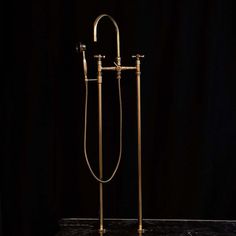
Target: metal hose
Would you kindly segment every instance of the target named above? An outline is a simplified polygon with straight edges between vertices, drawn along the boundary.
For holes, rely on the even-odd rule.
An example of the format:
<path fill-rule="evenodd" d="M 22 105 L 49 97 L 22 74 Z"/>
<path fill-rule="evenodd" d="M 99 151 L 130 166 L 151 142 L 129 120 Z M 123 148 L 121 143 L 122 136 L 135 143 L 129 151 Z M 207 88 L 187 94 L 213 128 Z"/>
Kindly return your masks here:
<path fill-rule="evenodd" d="M 85 81 L 85 90 L 86 88 L 85 95 L 85 103 L 84 122 L 84 154 L 87 165 L 93 177 L 99 182 L 104 184 L 110 182 L 114 177 L 119 167 L 121 159 L 122 153 L 122 101 L 121 90 L 120 79 L 117 79 L 118 83 L 119 102 L 120 114 L 120 142 L 119 155 L 117 163 L 115 168 L 112 174 L 108 179 L 104 180 L 103 180 L 96 176 L 90 164 L 87 153 L 87 115 L 88 97 L 88 81 Z"/>

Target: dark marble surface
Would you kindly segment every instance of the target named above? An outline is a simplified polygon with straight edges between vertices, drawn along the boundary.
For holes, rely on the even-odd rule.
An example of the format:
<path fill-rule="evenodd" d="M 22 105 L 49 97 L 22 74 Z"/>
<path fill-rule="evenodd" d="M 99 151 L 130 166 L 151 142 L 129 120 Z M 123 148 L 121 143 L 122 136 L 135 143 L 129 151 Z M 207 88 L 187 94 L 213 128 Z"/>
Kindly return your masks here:
<path fill-rule="evenodd" d="M 144 219 L 143 224 L 145 231 L 143 234 L 137 234 L 137 220 L 113 219 L 106 219 L 104 222 L 104 226 L 106 230 L 106 234 L 102 234 L 98 232 L 99 222 L 97 219 L 86 219 L 70 218 L 66 218 L 59 222 L 61 231 L 55 236 L 102 236 L 100 235 L 109 236 L 236 236 L 236 221 L 211 221 L 189 220 L 160 220 L 152 219 L 150 220 Z"/>

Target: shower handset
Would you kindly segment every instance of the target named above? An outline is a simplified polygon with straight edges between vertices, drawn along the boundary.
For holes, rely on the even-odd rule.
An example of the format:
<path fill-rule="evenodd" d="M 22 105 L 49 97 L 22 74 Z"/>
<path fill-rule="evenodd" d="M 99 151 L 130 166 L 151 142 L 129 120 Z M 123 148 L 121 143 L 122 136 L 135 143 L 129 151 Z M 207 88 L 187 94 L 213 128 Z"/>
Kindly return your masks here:
<path fill-rule="evenodd" d="M 82 53 L 83 57 L 83 68 L 85 82 L 88 78 L 87 75 L 87 64 L 85 52 L 86 50 L 86 45 L 85 45 L 81 43 L 80 44 L 80 52 Z"/>

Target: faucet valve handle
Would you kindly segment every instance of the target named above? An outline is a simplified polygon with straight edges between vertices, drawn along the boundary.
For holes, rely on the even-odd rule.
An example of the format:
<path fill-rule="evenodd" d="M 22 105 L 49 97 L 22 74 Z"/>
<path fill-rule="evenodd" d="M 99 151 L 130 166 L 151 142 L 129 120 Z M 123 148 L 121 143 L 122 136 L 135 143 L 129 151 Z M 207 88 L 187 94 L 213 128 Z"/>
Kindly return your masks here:
<path fill-rule="evenodd" d="M 98 60 L 104 59 L 105 57 L 105 55 L 99 55 L 101 54 L 97 55 L 94 55 L 94 58 L 98 58 Z"/>
<path fill-rule="evenodd" d="M 137 55 L 132 55 L 132 58 L 141 59 L 139 58 L 144 58 L 144 55 L 136 54 Z"/>

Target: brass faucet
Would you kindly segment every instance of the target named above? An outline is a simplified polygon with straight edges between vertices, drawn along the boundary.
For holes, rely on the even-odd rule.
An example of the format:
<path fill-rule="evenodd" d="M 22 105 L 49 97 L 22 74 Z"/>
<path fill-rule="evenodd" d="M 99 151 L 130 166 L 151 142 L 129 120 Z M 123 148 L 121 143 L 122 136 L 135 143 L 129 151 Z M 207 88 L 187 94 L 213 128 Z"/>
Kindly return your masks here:
<path fill-rule="evenodd" d="M 97 17 L 94 22 L 93 35 L 94 42 L 97 42 L 97 30 L 98 24 L 103 17 L 106 17 L 110 19 L 114 25 L 116 30 L 117 48 L 117 56 L 113 66 L 102 66 L 102 60 L 106 56 L 98 55 L 93 56 L 97 59 L 97 79 L 88 79 L 87 74 L 87 64 L 85 54 L 86 46 L 80 43 L 80 51 L 83 55 L 83 64 L 85 85 L 86 89 L 85 98 L 85 103 L 84 146 L 84 152 L 86 161 L 89 169 L 94 178 L 99 182 L 99 203 L 100 207 L 99 216 L 99 230 L 101 236 L 105 231 L 103 223 L 104 219 L 103 214 L 103 184 L 107 183 L 111 181 L 115 175 L 118 169 L 120 163 L 122 150 L 122 110 L 121 87 L 120 83 L 121 77 L 121 71 L 126 70 L 136 70 L 137 92 L 137 137 L 138 159 L 138 231 L 140 236 L 144 232 L 142 224 L 142 189 L 141 146 L 141 84 L 140 77 L 141 73 L 140 68 L 140 58 L 145 56 L 137 54 L 137 55 L 131 57 L 136 58 L 136 66 L 121 66 L 120 47 L 120 37 L 118 25 L 115 21 L 111 16 L 106 14 L 102 14 Z M 115 169 L 110 178 L 103 180 L 103 156 L 102 133 L 102 70 L 109 71 L 117 71 L 117 77 L 119 95 L 120 111 L 120 146 L 119 157 Z M 88 81 L 97 81 L 98 87 L 98 130 L 99 140 L 98 148 L 99 164 L 99 177 L 94 173 L 89 162 L 86 149 L 87 123 L 87 114 L 88 92 Z"/>
<path fill-rule="evenodd" d="M 97 27 L 99 22 L 103 17 L 107 17 L 111 20 L 114 25 L 116 30 L 117 46 L 117 52 L 116 63 L 119 67 L 121 65 L 120 48 L 120 39 L 119 28 L 117 24 L 113 18 L 109 15 L 105 14 L 101 14 L 103 15 L 100 15 L 95 19 L 94 24 L 93 34 L 94 38 L 94 42 L 97 42 Z"/>

